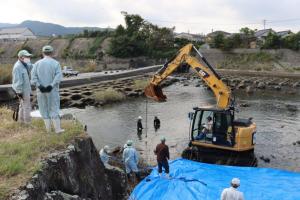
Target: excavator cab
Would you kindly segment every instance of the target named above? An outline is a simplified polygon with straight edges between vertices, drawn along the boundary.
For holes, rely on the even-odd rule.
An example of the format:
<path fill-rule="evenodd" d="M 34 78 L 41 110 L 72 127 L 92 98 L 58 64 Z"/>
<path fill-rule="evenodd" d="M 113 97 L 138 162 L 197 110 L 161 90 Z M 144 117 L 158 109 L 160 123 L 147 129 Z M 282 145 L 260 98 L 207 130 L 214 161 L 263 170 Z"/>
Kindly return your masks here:
<path fill-rule="evenodd" d="M 205 108 L 197 108 L 194 108 L 195 112 L 194 112 L 191 123 L 191 141 L 196 141 L 194 142 L 202 143 L 218 145 L 230 147 L 233 147 L 235 143 L 235 135 L 233 125 L 234 116 L 234 112 L 230 110 L 224 110 Z M 209 129 L 207 127 L 209 123 L 211 124 Z"/>
<path fill-rule="evenodd" d="M 243 166 L 257 166 L 257 160 L 254 154 L 255 137 L 256 125 L 249 119 L 234 119 L 234 110 L 230 109 L 204 108 L 195 107 L 193 112 L 189 113 L 189 117 L 191 121 L 190 136 L 190 140 L 189 147 L 184 150 L 182 154 L 183 158 L 209 163 L 215 163 L 219 164 Z M 212 119 L 211 129 L 207 131 L 208 118 Z"/>

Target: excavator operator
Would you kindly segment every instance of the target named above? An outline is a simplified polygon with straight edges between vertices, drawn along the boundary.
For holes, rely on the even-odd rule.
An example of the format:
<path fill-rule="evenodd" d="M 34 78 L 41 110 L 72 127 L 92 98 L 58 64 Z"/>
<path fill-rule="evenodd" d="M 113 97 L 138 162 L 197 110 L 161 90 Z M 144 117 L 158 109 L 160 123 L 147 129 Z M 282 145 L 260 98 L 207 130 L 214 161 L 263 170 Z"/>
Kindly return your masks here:
<path fill-rule="evenodd" d="M 205 138 L 206 134 L 211 133 L 212 133 L 213 121 L 211 116 L 209 116 L 208 115 L 206 124 L 203 124 L 203 128 L 201 132 L 194 138 L 197 140 L 201 140 Z"/>

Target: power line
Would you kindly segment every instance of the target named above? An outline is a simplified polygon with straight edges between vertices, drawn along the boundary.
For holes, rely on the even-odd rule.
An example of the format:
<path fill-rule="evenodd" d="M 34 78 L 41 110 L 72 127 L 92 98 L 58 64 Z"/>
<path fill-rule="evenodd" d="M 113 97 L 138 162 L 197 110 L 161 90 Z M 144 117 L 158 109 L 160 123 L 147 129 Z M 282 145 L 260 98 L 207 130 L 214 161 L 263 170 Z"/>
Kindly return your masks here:
<path fill-rule="evenodd" d="M 289 22 L 296 21 L 300 21 L 300 18 L 293 18 L 289 19 L 277 20 L 267 20 L 269 24 L 270 23 L 274 23 Z"/>
<path fill-rule="evenodd" d="M 259 22 L 249 22 L 239 23 L 235 23 L 229 24 L 231 23 L 225 24 L 216 24 L 201 22 L 192 22 L 180 21 L 166 20 L 162 20 L 152 19 L 146 18 L 147 21 L 151 21 L 158 22 L 166 23 L 183 24 L 199 24 L 197 25 L 201 24 L 204 25 L 221 26 L 227 26 L 244 25 L 253 25 L 257 24 L 255 25 L 262 24 Z"/>
<path fill-rule="evenodd" d="M 164 23 L 183 24 L 191 24 L 202 25 L 219 26 L 226 26 L 251 25 L 261 25 L 261 22 L 255 21 L 250 22 L 233 23 L 215 24 L 203 22 L 192 22 L 186 21 L 168 20 L 162 20 L 146 18 L 147 21 L 159 22 Z M 268 20 L 264 19 L 263 22 L 264 30 L 266 25 L 267 24 L 280 23 L 285 22 L 300 21 L 300 18 L 291 18 L 287 19 L 271 20 Z"/>

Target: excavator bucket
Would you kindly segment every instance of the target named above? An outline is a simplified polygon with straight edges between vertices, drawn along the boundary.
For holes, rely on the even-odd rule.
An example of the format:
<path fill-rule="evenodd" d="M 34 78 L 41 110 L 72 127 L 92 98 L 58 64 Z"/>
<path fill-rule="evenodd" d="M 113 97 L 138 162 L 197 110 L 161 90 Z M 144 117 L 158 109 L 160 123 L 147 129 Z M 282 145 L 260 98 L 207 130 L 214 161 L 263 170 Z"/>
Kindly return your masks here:
<path fill-rule="evenodd" d="M 152 85 L 154 84 L 149 84 L 145 89 L 144 91 L 146 96 L 155 100 L 156 101 L 166 101 L 166 98 L 168 98 L 164 95 L 160 86 Z"/>

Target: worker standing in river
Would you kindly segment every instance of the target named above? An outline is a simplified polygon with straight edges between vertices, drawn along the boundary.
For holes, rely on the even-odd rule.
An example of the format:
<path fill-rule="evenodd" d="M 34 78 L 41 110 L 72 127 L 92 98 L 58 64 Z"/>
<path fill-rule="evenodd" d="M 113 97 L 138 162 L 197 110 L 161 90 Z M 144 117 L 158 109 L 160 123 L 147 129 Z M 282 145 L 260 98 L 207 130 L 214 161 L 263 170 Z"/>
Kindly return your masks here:
<path fill-rule="evenodd" d="M 233 178 L 231 182 L 231 187 L 229 188 L 224 189 L 221 195 L 221 200 L 244 200 L 244 198 L 243 193 L 237 190 L 237 189 L 240 185 L 240 180 L 237 178 Z"/>
<path fill-rule="evenodd" d="M 142 134 L 143 127 L 142 122 L 142 117 L 140 116 L 138 117 L 137 126 L 137 134 L 140 135 Z"/>
<path fill-rule="evenodd" d="M 167 145 L 165 143 L 166 139 L 163 135 L 161 138 L 161 143 L 157 145 L 155 150 L 154 151 L 155 155 L 157 155 L 158 169 L 159 174 L 161 177 L 162 172 L 162 168 L 164 168 L 166 175 L 167 178 L 170 178 L 169 173 L 169 166 L 168 161 L 170 157 L 169 154 L 169 149 Z"/>
<path fill-rule="evenodd" d="M 43 56 L 44 58 L 36 62 L 31 73 L 32 78 L 31 83 L 37 87 L 37 99 L 40 113 L 44 121 L 47 132 L 51 132 L 51 120 L 52 120 L 54 127 L 56 133 L 60 133 L 65 131 L 61 129 L 59 112 L 60 106 L 59 85 L 62 79 L 62 75 L 61 68 L 59 62 L 52 58 L 53 52 L 53 47 L 47 45 L 42 48 Z"/>
<path fill-rule="evenodd" d="M 133 142 L 132 140 L 128 140 L 127 143 L 125 150 L 124 148 L 122 159 L 123 157 L 123 163 L 124 161 L 127 177 L 129 180 L 130 178 L 130 173 L 133 172 L 136 176 L 138 180 L 140 180 L 140 176 L 139 172 L 138 167 L 139 156 L 137 151 L 136 150 L 133 146 Z"/>
<path fill-rule="evenodd" d="M 26 50 L 22 50 L 18 52 L 18 59 L 16 63 L 14 65 L 12 73 L 13 80 L 12 81 L 12 87 L 16 94 L 19 99 L 20 103 L 19 106 L 18 119 L 14 119 L 19 121 L 22 123 L 26 123 L 26 124 L 30 123 L 31 119 L 30 115 L 31 109 L 30 96 L 31 92 L 30 75 L 31 66 L 30 58 L 32 55 Z"/>
<path fill-rule="evenodd" d="M 160 127 L 160 120 L 156 115 L 154 118 L 154 125 L 155 133 Z"/>

